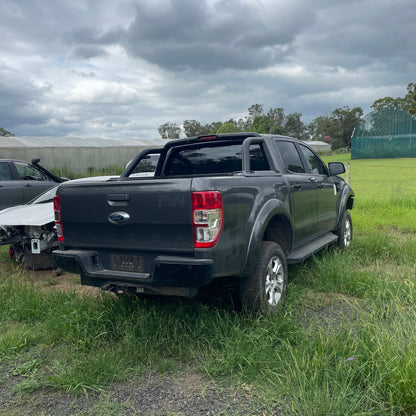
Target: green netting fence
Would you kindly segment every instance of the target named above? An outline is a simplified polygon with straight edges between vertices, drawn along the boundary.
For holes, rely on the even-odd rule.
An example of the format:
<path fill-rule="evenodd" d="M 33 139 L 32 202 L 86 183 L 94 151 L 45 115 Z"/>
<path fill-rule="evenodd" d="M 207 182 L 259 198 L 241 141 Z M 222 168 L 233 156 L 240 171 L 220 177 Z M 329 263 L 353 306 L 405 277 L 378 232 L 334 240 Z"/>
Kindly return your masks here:
<path fill-rule="evenodd" d="M 394 108 L 384 108 L 371 112 L 358 123 L 353 133 L 351 145 L 351 159 L 359 159 L 390 158 L 416 157 L 416 118 L 406 111 Z"/>

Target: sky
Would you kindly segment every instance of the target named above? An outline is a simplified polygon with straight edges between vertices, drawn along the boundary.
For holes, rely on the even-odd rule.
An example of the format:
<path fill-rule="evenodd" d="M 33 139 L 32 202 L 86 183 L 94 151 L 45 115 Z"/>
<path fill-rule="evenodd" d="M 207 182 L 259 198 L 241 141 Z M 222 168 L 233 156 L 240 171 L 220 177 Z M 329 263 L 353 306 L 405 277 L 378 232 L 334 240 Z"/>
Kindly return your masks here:
<path fill-rule="evenodd" d="M 18 136 L 45 136 L 99 138 L 159 138 L 158 127 L 165 122 L 174 122 L 180 125 L 186 120 L 197 120 L 203 124 L 247 116 L 251 104 L 263 104 L 265 110 L 282 107 L 286 113 L 302 112 L 302 121 L 308 123 L 318 116 L 330 114 L 336 108 L 361 106 L 366 115 L 375 100 L 387 96 L 404 97 L 408 82 L 416 82 L 416 0 L 108 0 L 0 0 L 0 126 Z"/>

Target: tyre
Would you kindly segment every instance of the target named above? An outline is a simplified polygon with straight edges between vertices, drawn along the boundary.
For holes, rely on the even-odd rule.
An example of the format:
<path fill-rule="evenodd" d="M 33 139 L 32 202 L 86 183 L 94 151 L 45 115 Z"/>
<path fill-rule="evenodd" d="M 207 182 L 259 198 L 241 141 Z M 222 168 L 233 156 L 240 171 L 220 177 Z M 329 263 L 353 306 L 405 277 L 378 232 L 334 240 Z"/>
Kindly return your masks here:
<path fill-rule="evenodd" d="M 349 247 L 351 245 L 353 234 L 353 229 L 351 217 L 349 212 L 345 210 L 343 217 L 340 228 L 335 232 L 338 237 L 338 239 L 337 244 L 340 249 L 344 249 Z"/>
<path fill-rule="evenodd" d="M 274 312 L 283 302 L 286 294 L 288 277 L 286 258 L 282 249 L 277 243 L 268 241 L 262 241 L 258 261 L 254 272 L 240 281 L 240 294 L 243 307 L 249 309 L 268 315 Z"/>

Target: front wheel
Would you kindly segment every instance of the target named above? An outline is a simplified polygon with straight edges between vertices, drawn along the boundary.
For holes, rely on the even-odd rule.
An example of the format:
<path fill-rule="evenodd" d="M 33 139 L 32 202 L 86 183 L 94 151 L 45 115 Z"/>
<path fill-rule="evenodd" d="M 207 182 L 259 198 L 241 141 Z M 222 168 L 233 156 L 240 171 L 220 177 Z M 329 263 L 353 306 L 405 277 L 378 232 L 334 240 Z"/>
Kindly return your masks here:
<path fill-rule="evenodd" d="M 349 212 L 345 210 L 343 217 L 340 228 L 336 231 L 336 235 L 338 236 L 338 240 L 337 244 L 340 249 L 344 249 L 349 247 L 351 245 L 353 234 L 353 230 L 351 217 Z"/>
<path fill-rule="evenodd" d="M 240 284 L 240 294 L 244 307 L 258 311 L 266 315 L 273 313 L 283 302 L 286 294 L 288 277 L 286 258 L 281 248 L 277 243 L 268 241 L 263 241 L 261 245 L 258 262 L 253 273 L 242 280 Z"/>

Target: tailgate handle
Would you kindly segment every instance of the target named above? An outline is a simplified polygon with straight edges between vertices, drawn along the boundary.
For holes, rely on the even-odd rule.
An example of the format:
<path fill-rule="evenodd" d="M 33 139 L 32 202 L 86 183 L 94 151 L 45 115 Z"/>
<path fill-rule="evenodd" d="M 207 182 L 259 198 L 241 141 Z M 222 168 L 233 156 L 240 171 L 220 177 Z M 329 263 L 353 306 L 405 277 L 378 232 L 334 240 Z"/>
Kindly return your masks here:
<path fill-rule="evenodd" d="M 128 195 L 130 194 L 108 194 L 107 197 L 107 203 L 111 206 L 124 206 L 128 205 L 130 196 Z"/>

